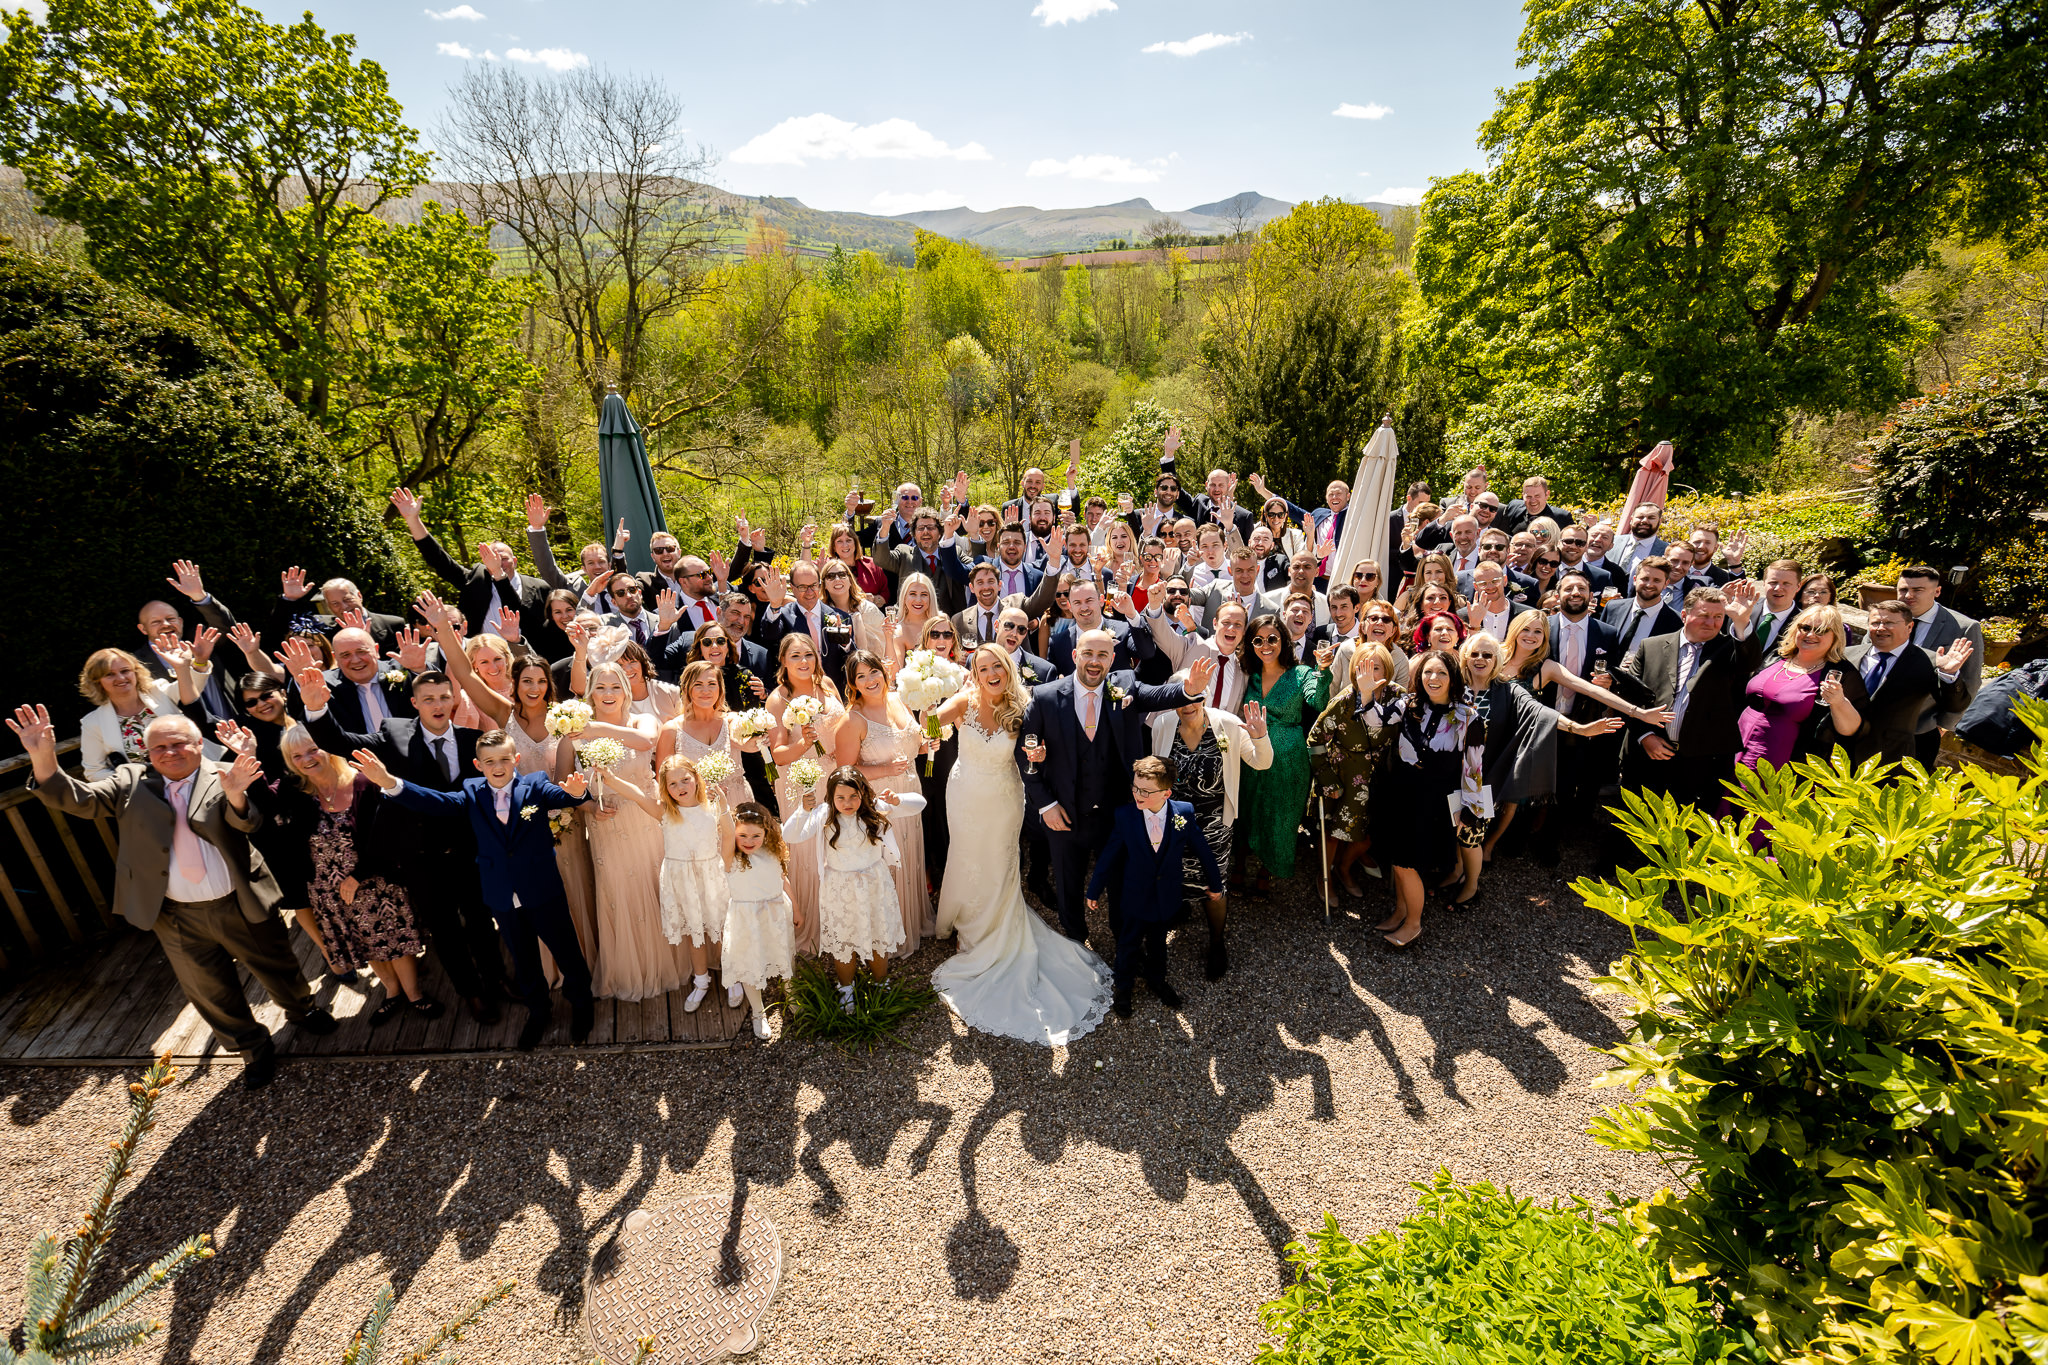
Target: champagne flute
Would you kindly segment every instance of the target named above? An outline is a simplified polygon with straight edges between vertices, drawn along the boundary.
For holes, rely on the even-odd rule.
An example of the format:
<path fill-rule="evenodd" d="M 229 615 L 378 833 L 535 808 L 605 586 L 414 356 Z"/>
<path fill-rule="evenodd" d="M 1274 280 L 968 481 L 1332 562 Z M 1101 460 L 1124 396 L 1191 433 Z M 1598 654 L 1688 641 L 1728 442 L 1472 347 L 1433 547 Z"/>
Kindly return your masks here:
<path fill-rule="evenodd" d="M 1023 742 L 1027 752 L 1027 773 L 1034 775 L 1038 773 L 1037 760 L 1028 757 L 1028 752 L 1039 748 L 1039 737 L 1034 734 L 1028 734 L 1023 737 Z"/>

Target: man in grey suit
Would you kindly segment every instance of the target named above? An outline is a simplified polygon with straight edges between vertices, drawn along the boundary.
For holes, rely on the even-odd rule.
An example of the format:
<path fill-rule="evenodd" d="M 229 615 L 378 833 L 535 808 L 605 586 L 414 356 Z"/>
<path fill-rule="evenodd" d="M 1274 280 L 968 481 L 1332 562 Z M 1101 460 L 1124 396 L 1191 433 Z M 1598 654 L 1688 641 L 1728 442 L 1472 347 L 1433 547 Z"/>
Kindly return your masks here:
<path fill-rule="evenodd" d="M 112 817 L 120 830 L 115 907 L 136 928 L 156 933 L 184 993 L 224 1045 L 244 1056 L 244 1086 L 259 1090 L 274 1076 L 276 1060 L 272 1037 L 250 1010 L 235 967 L 245 966 L 292 1022 L 311 1035 L 331 1034 L 338 1027 L 332 1015 L 315 1004 L 277 913 L 281 892 L 269 868 L 247 838 L 263 821 L 247 794 L 263 770 L 253 754 L 240 756 L 232 766 L 203 758 L 199 727 L 182 715 L 160 716 L 144 732 L 149 764 L 124 763 L 108 778 L 85 783 L 60 769 L 53 730 L 46 707 L 18 707 L 8 723 L 32 761 L 32 788 L 49 809 L 82 818 Z"/>
<path fill-rule="evenodd" d="M 1206 629 L 1215 629 L 1218 612 L 1224 604 L 1233 602 L 1244 608 L 1248 619 L 1278 614 L 1280 602 L 1275 596 L 1261 590 L 1261 566 L 1256 555 L 1248 547 L 1240 546 L 1230 551 L 1227 565 L 1228 577 L 1214 581 L 1205 594 L 1195 600 L 1201 625 Z"/>
<path fill-rule="evenodd" d="M 1937 654 L 1958 640 L 1967 640 L 1971 649 L 1958 678 L 1959 692 L 1943 701 L 1941 709 L 1922 716 L 1915 757 L 1930 770 L 1936 762 L 1943 733 L 1955 727 L 1980 689 L 1982 680 L 1983 631 L 1980 622 L 1942 606 L 1938 601 L 1943 587 L 1940 574 L 1932 566 L 1914 565 L 1901 572 L 1896 585 L 1899 600 L 1905 604 L 1913 616 L 1912 644 Z"/>

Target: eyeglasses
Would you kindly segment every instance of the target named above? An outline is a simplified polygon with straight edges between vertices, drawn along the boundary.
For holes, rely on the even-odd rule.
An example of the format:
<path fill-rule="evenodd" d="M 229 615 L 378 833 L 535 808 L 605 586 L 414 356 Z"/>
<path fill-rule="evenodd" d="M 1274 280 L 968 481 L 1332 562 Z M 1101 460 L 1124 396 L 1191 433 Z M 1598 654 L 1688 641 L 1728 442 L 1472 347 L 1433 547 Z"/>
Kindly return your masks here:
<path fill-rule="evenodd" d="M 1154 789 L 1142 786 L 1134 782 L 1131 788 L 1133 795 L 1141 798 L 1159 794 L 1164 794 L 1171 789 Z"/>
<path fill-rule="evenodd" d="M 904 503 L 916 503 L 921 502 L 921 495 L 913 493 L 905 493 L 898 496 L 898 501 Z"/>

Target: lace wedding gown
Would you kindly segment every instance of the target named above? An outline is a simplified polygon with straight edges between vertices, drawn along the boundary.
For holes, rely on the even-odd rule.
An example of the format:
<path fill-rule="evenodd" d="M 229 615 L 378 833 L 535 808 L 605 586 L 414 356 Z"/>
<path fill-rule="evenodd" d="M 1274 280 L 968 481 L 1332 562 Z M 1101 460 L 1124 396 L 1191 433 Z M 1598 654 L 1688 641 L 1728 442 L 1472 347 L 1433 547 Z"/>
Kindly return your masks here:
<path fill-rule="evenodd" d="M 1021 894 L 1018 843 L 1024 804 L 1022 781 L 1014 760 L 1014 737 L 1006 733 L 987 734 L 972 711 L 957 729 L 960 750 L 947 792 L 948 820 L 953 834 L 940 894 L 938 934 L 958 931 L 959 951 L 933 971 L 930 984 L 965 1024 L 985 1032 L 1049 1046 L 1065 1045 L 1093 1030 L 1101 1021 L 1111 997 L 1111 971 L 1090 949 L 1063 936 L 1027 906 Z"/>

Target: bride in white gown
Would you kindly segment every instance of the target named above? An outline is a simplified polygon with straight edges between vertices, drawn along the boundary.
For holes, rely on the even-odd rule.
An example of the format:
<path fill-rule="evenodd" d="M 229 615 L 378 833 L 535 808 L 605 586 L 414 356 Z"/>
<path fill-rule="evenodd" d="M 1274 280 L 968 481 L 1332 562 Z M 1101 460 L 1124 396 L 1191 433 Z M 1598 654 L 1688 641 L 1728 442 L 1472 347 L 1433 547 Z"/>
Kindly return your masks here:
<path fill-rule="evenodd" d="M 969 662 L 971 682 L 939 710 L 940 719 L 956 727 L 960 748 L 947 790 L 948 820 L 952 835 L 938 907 L 938 935 L 958 932 L 958 952 L 932 973 L 931 985 L 965 1024 L 985 1032 L 1050 1046 L 1064 1045 L 1096 1028 L 1110 1003 L 1112 975 L 1107 965 L 1086 946 L 1067 939 L 1029 908 L 1021 894 L 1018 842 L 1024 811 L 1023 783 L 1014 759 L 1018 728 L 1027 700 L 1007 650 L 986 644 L 975 650 Z"/>

